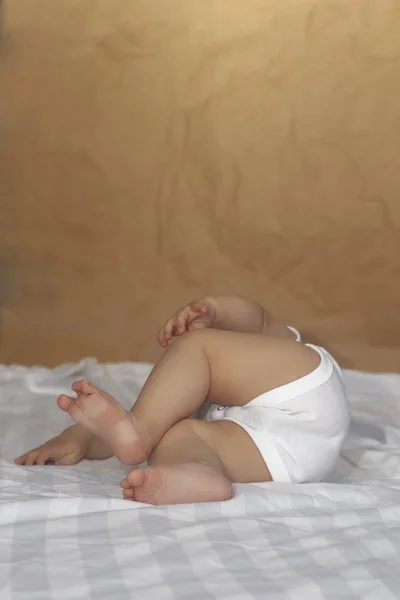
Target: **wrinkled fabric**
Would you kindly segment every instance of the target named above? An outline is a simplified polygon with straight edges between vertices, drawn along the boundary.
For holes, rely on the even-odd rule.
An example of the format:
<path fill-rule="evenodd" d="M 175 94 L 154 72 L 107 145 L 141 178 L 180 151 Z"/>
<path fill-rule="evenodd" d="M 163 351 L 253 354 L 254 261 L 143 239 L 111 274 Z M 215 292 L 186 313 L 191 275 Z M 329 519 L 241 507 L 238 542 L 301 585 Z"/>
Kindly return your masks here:
<path fill-rule="evenodd" d="M 150 370 L 149 365 L 131 364 L 106 365 L 83 360 L 80 364 L 61 365 L 56 370 L 0 366 L 0 596 L 6 600 L 92 598 L 100 600 L 161 599 L 218 600 L 222 599 L 261 600 L 271 597 L 277 600 L 323 600 L 396 599 L 400 588 L 399 560 L 400 546 L 400 418 L 399 414 L 400 376 L 344 372 L 350 402 L 352 425 L 334 474 L 329 482 L 310 484 L 271 483 L 235 486 L 235 497 L 227 502 L 169 506 L 153 506 L 122 500 L 119 481 L 130 470 L 114 458 L 104 461 L 85 461 L 70 467 L 21 467 L 13 463 L 14 457 L 41 443 L 71 423 L 70 416 L 57 408 L 54 396 L 68 390 L 72 379 L 87 377 L 116 396 L 126 407 L 131 406 Z"/>

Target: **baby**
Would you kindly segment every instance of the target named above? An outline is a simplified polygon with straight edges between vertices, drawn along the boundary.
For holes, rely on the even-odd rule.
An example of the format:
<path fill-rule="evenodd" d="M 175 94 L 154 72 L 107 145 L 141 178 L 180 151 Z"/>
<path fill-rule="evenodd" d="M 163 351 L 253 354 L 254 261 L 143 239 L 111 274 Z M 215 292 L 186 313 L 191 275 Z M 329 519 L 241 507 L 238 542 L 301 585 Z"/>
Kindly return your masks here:
<path fill-rule="evenodd" d="M 31 466 L 52 462 L 58 465 L 72 465 L 83 459 L 106 459 L 114 455 L 126 465 L 137 465 L 121 483 L 124 498 L 150 504 L 173 504 L 229 500 L 233 494 L 232 483 L 261 482 L 315 482 L 327 478 L 335 467 L 349 424 L 347 400 L 340 369 L 330 354 L 321 347 L 301 343 L 299 334 L 269 314 L 257 303 L 238 297 L 205 297 L 186 306 L 169 319 L 159 334 L 159 343 L 167 350 L 154 368 L 131 411 L 127 412 L 115 399 L 85 380 L 74 383 L 72 388 L 77 397 L 60 396 L 57 401 L 59 408 L 68 412 L 76 424 L 48 442 L 16 459 L 16 464 Z"/>

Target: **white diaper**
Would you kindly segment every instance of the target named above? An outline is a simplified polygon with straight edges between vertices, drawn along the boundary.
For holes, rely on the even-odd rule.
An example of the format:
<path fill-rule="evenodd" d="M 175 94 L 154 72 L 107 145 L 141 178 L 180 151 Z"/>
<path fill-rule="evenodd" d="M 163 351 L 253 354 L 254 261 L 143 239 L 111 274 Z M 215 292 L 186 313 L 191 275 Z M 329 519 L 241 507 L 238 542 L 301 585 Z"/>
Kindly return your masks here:
<path fill-rule="evenodd" d="M 212 405 L 203 418 L 208 421 L 227 420 L 237 423 L 248 433 L 262 455 L 274 481 L 291 482 L 316 482 L 326 479 L 333 471 L 337 462 L 342 444 L 349 428 L 350 420 L 347 399 L 340 367 L 326 349 L 306 343 L 320 355 L 321 361 L 318 367 L 311 373 L 297 380 L 265 393 L 257 397 L 244 406 L 220 406 Z M 300 343 L 300 334 L 290 327 Z"/>

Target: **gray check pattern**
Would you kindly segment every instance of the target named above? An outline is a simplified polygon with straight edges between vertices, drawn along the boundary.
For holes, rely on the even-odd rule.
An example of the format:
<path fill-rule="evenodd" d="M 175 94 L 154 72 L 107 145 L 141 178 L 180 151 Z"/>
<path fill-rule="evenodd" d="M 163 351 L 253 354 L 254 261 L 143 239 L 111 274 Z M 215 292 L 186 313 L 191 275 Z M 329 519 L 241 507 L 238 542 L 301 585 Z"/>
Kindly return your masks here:
<path fill-rule="evenodd" d="M 94 359 L 53 369 L 0 366 L 0 600 L 70 600 L 77 597 L 98 600 L 245 600 L 256 599 L 287 600 L 335 600 L 339 599 L 394 600 L 400 598 L 400 376 L 345 372 L 353 419 L 351 430 L 334 477 L 329 483 L 301 485 L 279 484 L 237 485 L 235 499 L 229 502 L 167 507 L 150 507 L 122 500 L 118 482 L 128 470 L 115 459 L 99 462 L 84 461 L 73 467 L 20 467 L 13 464 L 13 458 L 59 432 L 70 423 L 69 417 L 56 408 L 55 396 L 68 390 L 72 381 L 81 377 L 89 378 L 115 396 L 128 408 L 137 395 L 150 370 L 150 366 L 137 364 L 99 365 Z"/>

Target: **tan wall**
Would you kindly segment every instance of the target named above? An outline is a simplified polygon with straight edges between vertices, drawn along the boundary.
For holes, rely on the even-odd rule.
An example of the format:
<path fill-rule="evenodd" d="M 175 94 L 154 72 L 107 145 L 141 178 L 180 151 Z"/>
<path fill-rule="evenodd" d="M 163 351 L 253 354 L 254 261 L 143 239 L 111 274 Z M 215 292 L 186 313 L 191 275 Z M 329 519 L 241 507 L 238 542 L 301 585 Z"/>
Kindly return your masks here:
<path fill-rule="evenodd" d="M 398 369 L 400 330 L 400 233 L 400 4 L 395 0 L 187 0 L 64 0 L 9 0 L 1 57 L 1 224 L 0 257 L 11 265 L 14 284 L 4 301 L 1 361 L 52 364 L 93 354 L 102 360 L 153 360 L 158 354 L 154 336 L 165 315 L 185 301 L 205 293 L 242 293 L 256 298 L 336 351 L 345 364 L 363 368 Z"/>

